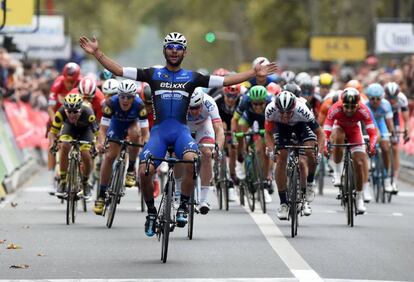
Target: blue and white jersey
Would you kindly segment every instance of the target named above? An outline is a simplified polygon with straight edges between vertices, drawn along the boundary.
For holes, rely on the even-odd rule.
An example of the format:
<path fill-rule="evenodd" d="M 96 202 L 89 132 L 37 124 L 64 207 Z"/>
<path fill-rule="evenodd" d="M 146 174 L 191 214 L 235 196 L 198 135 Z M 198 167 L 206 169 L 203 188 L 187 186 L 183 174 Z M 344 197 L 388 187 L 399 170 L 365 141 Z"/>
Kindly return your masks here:
<path fill-rule="evenodd" d="M 393 117 L 393 113 L 391 105 L 387 100 L 383 98 L 380 105 L 377 109 L 374 109 L 371 105 L 369 101 L 366 101 L 365 104 L 370 110 L 375 120 L 378 122 L 382 119 L 392 119 Z"/>
<path fill-rule="evenodd" d="M 224 78 L 219 76 L 206 76 L 194 71 L 183 69 L 175 72 L 169 70 L 165 67 L 161 68 L 151 68 L 142 69 L 132 68 L 123 68 L 123 76 L 134 80 L 147 82 L 151 86 L 154 112 L 154 125 L 158 124 L 169 119 L 174 119 L 185 125 L 187 121 L 187 114 L 191 96 L 196 87 L 201 87 L 210 88 L 223 86 Z"/>
<path fill-rule="evenodd" d="M 110 98 L 108 102 L 104 103 L 103 108 L 103 116 L 101 122 L 102 125 L 108 125 L 112 122 L 121 123 L 131 123 L 137 121 L 139 121 L 141 127 L 148 127 L 147 110 L 146 112 L 145 106 L 141 98 L 137 96 L 134 99 L 132 105 L 129 110 L 125 111 L 121 109 L 119 101 L 119 95 L 115 95 Z"/>

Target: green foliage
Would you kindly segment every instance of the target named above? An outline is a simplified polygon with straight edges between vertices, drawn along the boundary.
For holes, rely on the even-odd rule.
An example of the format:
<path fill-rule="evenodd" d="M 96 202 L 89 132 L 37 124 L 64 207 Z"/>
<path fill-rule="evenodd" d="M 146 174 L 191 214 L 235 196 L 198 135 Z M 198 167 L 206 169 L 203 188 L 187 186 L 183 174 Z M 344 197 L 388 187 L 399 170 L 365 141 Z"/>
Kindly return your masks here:
<path fill-rule="evenodd" d="M 204 37 L 207 32 L 230 32 L 239 34 L 242 55 L 245 62 L 249 62 L 258 56 L 264 56 L 274 60 L 278 47 L 307 47 L 311 34 L 358 34 L 373 40 L 374 20 L 379 17 L 393 17 L 393 1 L 385 0 L 349 0 L 345 1 L 329 0 L 186 0 L 154 0 L 150 1 L 138 0 L 78 0 L 54 0 L 56 9 L 63 11 L 67 17 L 69 32 L 75 43 L 81 35 L 97 35 L 103 50 L 109 53 L 117 53 L 131 46 L 141 25 L 154 25 L 158 27 L 162 37 L 170 31 L 179 31 L 187 37 L 189 43 L 187 56 L 184 62 L 185 66 L 193 68 L 206 67 L 211 70 L 220 67 L 235 69 L 240 62 L 237 58 L 235 42 L 224 40 L 218 36 L 213 44 L 208 43 Z M 409 16 L 411 1 L 401 1 L 400 11 L 402 16 Z"/>

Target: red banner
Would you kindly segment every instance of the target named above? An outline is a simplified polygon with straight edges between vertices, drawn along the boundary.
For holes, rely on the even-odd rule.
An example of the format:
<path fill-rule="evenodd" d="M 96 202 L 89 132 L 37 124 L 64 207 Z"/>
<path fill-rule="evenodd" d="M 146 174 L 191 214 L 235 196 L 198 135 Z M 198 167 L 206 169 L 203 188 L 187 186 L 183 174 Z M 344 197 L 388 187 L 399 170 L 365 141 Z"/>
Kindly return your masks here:
<path fill-rule="evenodd" d="M 21 102 L 15 102 L 4 100 L 3 102 L 7 118 L 16 140 L 17 144 L 20 148 L 28 148 L 39 147 L 47 149 L 48 145 L 48 141 L 46 137 L 45 139 L 46 124 L 48 120 L 48 114 L 45 112 L 33 109 L 30 104 Z"/>

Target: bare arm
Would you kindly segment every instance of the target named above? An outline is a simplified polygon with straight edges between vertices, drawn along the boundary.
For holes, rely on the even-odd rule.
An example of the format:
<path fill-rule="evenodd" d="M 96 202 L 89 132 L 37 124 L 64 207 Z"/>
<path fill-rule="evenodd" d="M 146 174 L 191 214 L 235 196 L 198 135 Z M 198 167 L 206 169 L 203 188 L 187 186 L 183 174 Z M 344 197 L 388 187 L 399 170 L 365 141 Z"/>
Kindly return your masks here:
<path fill-rule="evenodd" d="M 387 127 L 389 131 L 389 132 L 393 133 L 395 129 L 394 130 L 394 126 L 393 119 L 391 118 L 387 119 L 385 119 Z"/>
<path fill-rule="evenodd" d="M 122 76 L 123 74 L 123 67 L 119 64 L 108 57 L 99 49 L 99 45 L 97 40 L 94 36 L 91 41 L 90 39 L 84 36 L 82 36 L 79 40 L 80 45 L 88 54 L 93 55 L 100 64 L 107 69 L 117 76 Z"/>
<path fill-rule="evenodd" d="M 409 112 L 407 111 L 402 111 L 401 114 L 402 112 L 402 116 L 404 123 L 404 130 L 409 132 L 410 131 L 409 124 Z"/>
<path fill-rule="evenodd" d="M 257 64 L 254 69 L 250 69 L 250 70 L 232 75 L 226 76 L 224 79 L 224 86 L 232 85 L 240 83 L 248 80 L 256 76 L 256 80 L 258 84 L 264 84 L 266 80 L 267 75 L 269 75 L 273 73 L 277 70 L 277 66 L 275 62 L 272 62 L 267 65 Z"/>
<path fill-rule="evenodd" d="M 223 127 L 222 122 L 215 122 L 214 124 L 213 122 L 213 126 L 215 134 L 216 143 L 218 144 L 219 149 L 220 151 L 223 147 L 224 145 L 224 131 Z"/>
<path fill-rule="evenodd" d="M 149 127 L 141 127 L 141 139 L 143 143 L 144 143 L 148 142 L 149 136 Z"/>

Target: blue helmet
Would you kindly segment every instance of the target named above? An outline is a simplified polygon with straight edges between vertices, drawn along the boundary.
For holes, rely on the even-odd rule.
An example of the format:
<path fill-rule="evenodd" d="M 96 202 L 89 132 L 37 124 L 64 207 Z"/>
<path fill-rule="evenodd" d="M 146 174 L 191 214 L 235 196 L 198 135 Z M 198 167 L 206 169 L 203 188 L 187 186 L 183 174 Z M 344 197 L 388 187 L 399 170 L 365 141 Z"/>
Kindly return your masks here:
<path fill-rule="evenodd" d="M 369 85 L 366 91 L 367 96 L 370 97 L 380 97 L 382 98 L 384 94 L 384 88 L 378 83 L 373 83 Z"/>

